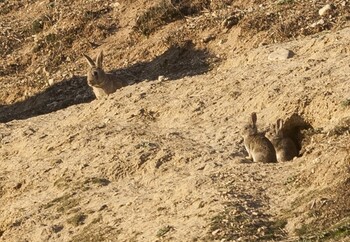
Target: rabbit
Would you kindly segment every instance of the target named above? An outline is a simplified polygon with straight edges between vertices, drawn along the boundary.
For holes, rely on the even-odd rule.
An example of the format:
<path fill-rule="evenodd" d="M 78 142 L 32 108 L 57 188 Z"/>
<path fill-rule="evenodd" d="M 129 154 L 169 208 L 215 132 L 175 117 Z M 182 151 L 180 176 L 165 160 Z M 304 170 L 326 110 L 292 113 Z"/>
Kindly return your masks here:
<path fill-rule="evenodd" d="M 116 79 L 116 76 L 110 73 L 105 73 L 102 66 L 103 56 L 102 50 L 98 55 L 95 62 L 87 55 L 83 54 L 85 58 L 89 65 L 89 68 L 87 74 L 87 79 L 88 85 L 92 87 L 94 93 L 97 99 L 101 99 L 103 97 L 115 92 L 116 90 L 126 86 L 132 84 L 124 80 L 120 80 Z"/>
<path fill-rule="evenodd" d="M 276 153 L 273 144 L 267 139 L 263 133 L 259 133 L 256 126 L 257 116 L 255 112 L 253 112 L 248 123 L 243 127 L 242 133 L 241 133 L 244 139 L 244 145 L 249 155 L 248 159 L 252 159 L 254 162 L 273 163 L 277 162 Z"/>
<path fill-rule="evenodd" d="M 278 119 L 276 123 L 276 125 L 272 125 L 270 130 L 267 134 L 275 148 L 278 162 L 291 161 L 294 157 L 298 156 L 298 150 L 295 143 L 294 142 L 290 137 L 286 136 L 283 130 L 284 125 L 282 119 Z"/>

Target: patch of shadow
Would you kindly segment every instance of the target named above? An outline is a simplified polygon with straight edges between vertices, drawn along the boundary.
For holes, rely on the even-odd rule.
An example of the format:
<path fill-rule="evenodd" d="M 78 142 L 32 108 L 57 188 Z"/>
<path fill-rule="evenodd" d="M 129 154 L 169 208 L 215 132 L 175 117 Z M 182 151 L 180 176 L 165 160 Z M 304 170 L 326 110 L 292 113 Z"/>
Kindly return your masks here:
<path fill-rule="evenodd" d="M 282 129 L 285 136 L 291 138 L 294 143 L 295 144 L 298 151 L 298 156 L 301 156 L 305 151 L 304 152 L 305 147 L 303 147 L 305 142 L 304 143 L 305 139 L 308 139 L 307 135 L 308 136 L 306 131 L 310 131 L 314 132 L 314 129 L 311 124 L 307 121 L 301 116 L 295 113 L 290 116 L 290 117 L 286 119 Z"/>
<path fill-rule="evenodd" d="M 187 76 L 193 76 L 203 74 L 209 71 L 212 66 L 211 64 L 219 60 L 208 51 L 204 49 L 197 49 L 191 41 L 187 41 L 183 43 L 169 47 L 165 52 L 148 62 L 137 63 L 131 66 L 121 69 L 116 69 L 112 71 L 117 77 L 125 78 L 125 73 L 129 73 L 128 78 L 132 77 L 132 81 L 139 82 L 147 80 L 156 80 L 159 76 L 163 76 L 169 80 L 173 80 L 180 79 Z"/>
<path fill-rule="evenodd" d="M 25 119 L 49 113 L 63 109 L 72 105 L 89 102 L 93 100 L 94 96 L 91 89 L 87 84 L 85 77 L 75 76 L 70 79 L 64 80 L 49 87 L 42 92 L 28 98 L 28 99 L 10 105 L 0 106 L 0 122 L 8 122 L 14 120 L 18 120 Z"/>
<path fill-rule="evenodd" d="M 159 76 L 163 76 L 168 80 L 174 80 L 182 78 L 186 76 L 192 76 L 202 74 L 210 70 L 212 62 L 217 59 L 206 50 L 201 49 L 197 49 L 190 40 L 180 45 L 173 46 L 159 56 L 148 62 L 141 62 L 125 68 L 116 69 L 112 71 L 119 80 L 127 79 L 136 83 L 144 81 L 157 80 Z M 49 87 L 42 92 L 28 98 L 28 99 L 10 105 L 0 106 L 0 122 L 5 123 L 14 120 L 26 119 L 60 110 L 77 104 L 90 102 L 96 98 L 91 89 L 87 84 L 86 77 L 79 76 L 75 76 L 70 79 L 64 80 Z"/>

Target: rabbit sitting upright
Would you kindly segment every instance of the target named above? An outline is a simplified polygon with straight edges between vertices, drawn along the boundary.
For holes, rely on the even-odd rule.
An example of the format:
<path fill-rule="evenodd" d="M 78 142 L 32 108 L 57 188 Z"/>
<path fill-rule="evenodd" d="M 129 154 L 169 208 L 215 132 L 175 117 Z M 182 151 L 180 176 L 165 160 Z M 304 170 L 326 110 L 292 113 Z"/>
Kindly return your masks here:
<path fill-rule="evenodd" d="M 94 93 L 97 99 L 99 99 L 112 93 L 121 88 L 130 84 L 132 84 L 124 80 L 118 80 L 116 76 L 110 73 L 105 73 L 102 66 L 103 56 L 102 50 L 97 57 L 95 62 L 88 56 L 84 54 L 84 56 L 89 65 L 89 68 L 87 74 L 87 81 L 88 85 L 92 87 Z"/>
<path fill-rule="evenodd" d="M 270 141 L 265 137 L 263 133 L 259 133 L 256 126 L 257 116 L 255 112 L 253 112 L 248 123 L 244 126 L 242 131 L 242 135 L 244 139 L 244 145 L 247 151 L 249 156 L 248 158 L 253 160 L 255 162 L 272 163 L 277 162 L 276 153 L 274 147 Z"/>
<path fill-rule="evenodd" d="M 270 130 L 267 134 L 267 135 L 271 141 L 275 148 L 278 162 L 288 161 L 293 159 L 294 157 L 298 156 L 298 150 L 293 140 L 284 133 L 283 126 L 283 121 L 282 119 L 278 119 L 276 123 L 276 125 L 272 125 Z"/>

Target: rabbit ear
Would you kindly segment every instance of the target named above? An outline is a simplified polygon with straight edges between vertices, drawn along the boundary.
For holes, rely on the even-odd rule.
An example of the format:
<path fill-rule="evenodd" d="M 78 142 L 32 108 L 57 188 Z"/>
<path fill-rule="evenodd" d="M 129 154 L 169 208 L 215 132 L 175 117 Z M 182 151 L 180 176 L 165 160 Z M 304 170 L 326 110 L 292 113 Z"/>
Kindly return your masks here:
<path fill-rule="evenodd" d="M 84 54 L 83 55 L 90 66 L 91 67 L 96 67 L 96 66 L 93 60 L 88 56 Z"/>
<path fill-rule="evenodd" d="M 257 118 L 257 116 L 255 112 L 254 111 L 251 115 L 251 121 L 254 127 L 256 126 Z"/>
<path fill-rule="evenodd" d="M 282 130 L 283 126 L 283 120 L 282 119 L 278 119 L 277 122 L 276 130 L 277 129 L 278 130 Z"/>
<path fill-rule="evenodd" d="M 97 57 L 96 61 L 96 65 L 97 67 L 102 69 L 103 55 L 103 51 L 101 51 Z"/>
<path fill-rule="evenodd" d="M 276 135 L 279 134 L 279 129 L 280 131 L 278 123 L 278 121 L 276 125 L 274 125 L 274 131 Z"/>

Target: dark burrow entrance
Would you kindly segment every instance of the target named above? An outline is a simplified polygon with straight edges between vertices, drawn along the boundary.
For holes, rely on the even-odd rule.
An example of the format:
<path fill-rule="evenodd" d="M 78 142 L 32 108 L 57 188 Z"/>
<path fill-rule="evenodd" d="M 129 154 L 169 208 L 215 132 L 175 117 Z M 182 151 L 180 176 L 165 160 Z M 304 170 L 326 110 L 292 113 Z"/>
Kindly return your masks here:
<path fill-rule="evenodd" d="M 303 117 L 297 114 L 292 114 L 289 118 L 285 119 L 283 129 L 284 135 L 291 138 L 296 145 L 296 146 L 298 150 L 299 158 L 304 153 L 303 144 L 305 144 L 304 140 L 307 138 L 307 133 L 309 132 L 303 132 L 306 130 L 313 130 L 313 128 L 310 123 L 306 121 Z"/>

